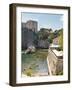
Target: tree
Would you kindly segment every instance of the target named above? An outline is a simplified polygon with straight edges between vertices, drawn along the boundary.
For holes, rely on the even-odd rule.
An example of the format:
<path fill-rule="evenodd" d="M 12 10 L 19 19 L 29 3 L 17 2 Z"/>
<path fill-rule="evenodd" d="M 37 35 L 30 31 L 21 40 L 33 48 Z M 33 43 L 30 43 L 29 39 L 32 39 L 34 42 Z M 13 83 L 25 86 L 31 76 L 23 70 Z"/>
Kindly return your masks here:
<path fill-rule="evenodd" d="M 51 43 L 53 42 L 54 34 L 55 33 L 50 33 L 48 38 L 48 42 Z"/>
<path fill-rule="evenodd" d="M 40 40 L 41 39 L 44 40 L 48 38 L 49 34 L 49 33 L 45 31 L 47 30 L 42 29 L 38 32 L 38 36 Z"/>
<path fill-rule="evenodd" d="M 59 35 L 59 30 L 55 30 L 54 33 L 54 38 L 58 37 Z"/>
<path fill-rule="evenodd" d="M 63 29 L 58 33 L 60 34 L 58 38 L 59 38 L 59 41 L 60 49 L 63 50 Z"/>
<path fill-rule="evenodd" d="M 48 37 L 48 42 L 51 43 L 53 42 L 53 39 L 50 37 Z"/>
<path fill-rule="evenodd" d="M 52 37 L 51 33 L 52 34 L 52 29 L 51 28 L 49 29 L 48 28 L 41 28 L 40 31 L 38 32 L 39 39 L 45 40 L 48 39 L 49 36 Z M 51 35 L 51 36 L 50 35 Z"/>

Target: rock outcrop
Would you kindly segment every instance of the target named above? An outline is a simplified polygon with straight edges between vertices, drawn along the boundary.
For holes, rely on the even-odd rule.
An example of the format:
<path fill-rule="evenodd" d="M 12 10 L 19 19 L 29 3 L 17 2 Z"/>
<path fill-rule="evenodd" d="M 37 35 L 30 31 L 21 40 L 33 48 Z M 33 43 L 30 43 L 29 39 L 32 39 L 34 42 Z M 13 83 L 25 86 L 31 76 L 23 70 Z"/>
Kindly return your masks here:
<path fill-rule="evenodd" d="M 49 48 L 49 44 L 48 40 L 38 40 L 38 47 L 41 48 Z"/>
<path fill-rule="evenodd" d="M 26 54 L 29 53 L 34 53 L 36 51 L 35 47 L 31 45 L 31 46 L 28 47 L 27 50 L 26 49 L 24 53 Z"/>

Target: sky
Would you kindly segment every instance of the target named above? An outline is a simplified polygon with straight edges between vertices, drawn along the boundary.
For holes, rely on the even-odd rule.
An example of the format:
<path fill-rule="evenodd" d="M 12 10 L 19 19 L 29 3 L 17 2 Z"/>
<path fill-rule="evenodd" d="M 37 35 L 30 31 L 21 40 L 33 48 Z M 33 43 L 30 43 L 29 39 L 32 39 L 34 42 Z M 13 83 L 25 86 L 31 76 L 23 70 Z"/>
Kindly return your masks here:
<path fill-rule="evenodd" d="M 29 20 L 33 20 L 38 22 L 38 30 L 39 32 L 40 28 L 52 28 L 54 32 L 54 30 L 59 30 L 57 29 L 63 28 L 63 15 L 61 14 L 57 14 L 43 13 L 32 13 L 28 12 L 30 13 L 26 12 L 22 12 L 21 15 L 21 21 L 23 22 L 27 22 Z"/>

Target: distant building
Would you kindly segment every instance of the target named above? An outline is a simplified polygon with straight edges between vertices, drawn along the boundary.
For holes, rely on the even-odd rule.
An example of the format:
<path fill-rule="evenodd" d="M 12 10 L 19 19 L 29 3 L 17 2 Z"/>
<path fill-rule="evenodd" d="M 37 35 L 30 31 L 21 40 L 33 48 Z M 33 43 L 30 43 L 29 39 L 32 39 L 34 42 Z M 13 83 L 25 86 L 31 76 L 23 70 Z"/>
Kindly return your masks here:
<path fill-rule="evenodd" d="M 53 44 L 58 45 L 59 42 L 58 37 L 57 37 L 53 39 Z"/>
<path fill-rule="evenodd" d="M 37 21 L 30 20 L 25 23 L 22 23 L 22 27 L 25 28 L 32 30 L 33 32 L 37 32 L 38 26 L 38 25 Z"/>

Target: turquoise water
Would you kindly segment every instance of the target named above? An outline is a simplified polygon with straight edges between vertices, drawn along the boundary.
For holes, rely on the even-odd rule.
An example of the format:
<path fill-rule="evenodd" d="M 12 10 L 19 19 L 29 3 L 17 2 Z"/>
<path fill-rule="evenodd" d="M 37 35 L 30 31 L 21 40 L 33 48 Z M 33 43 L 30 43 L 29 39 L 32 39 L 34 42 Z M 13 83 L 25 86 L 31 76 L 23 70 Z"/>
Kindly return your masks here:
<path fill-rule="evenodd" d="M 47 76 L 48 74 L 48 69 L 47 60 L 48 50 L 46 49 L 39 49 L 41 50 L 36 50 L 36 52 L 35 53 L 27 54 L 22 53 L 22 74 L 29 76 Z"/>

